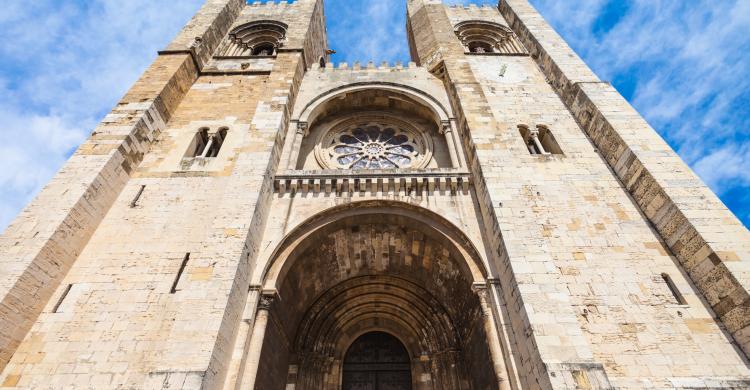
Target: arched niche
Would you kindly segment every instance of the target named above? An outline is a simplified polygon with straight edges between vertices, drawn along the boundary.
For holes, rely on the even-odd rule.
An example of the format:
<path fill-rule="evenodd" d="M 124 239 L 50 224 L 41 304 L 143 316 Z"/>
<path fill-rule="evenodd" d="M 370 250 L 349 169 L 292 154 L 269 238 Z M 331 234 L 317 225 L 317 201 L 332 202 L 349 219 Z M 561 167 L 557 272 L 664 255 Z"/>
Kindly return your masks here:
<path fill-rule="evenodd" d="M 277 291 L 278 298 L 271 308 L 269 326 L 259 360 L 267 365 L 289 365 L 290 383 L 297 389 L 341 389 L 345 355 L 351 344 L 363 334 L 376 331 L 387 332 L 400 340 L 410 354 L 412 389 L 448 389 L 497 388 L 497 378 L 487 332 L 495 323 L 474 286 L 487 280 L 488 274 L 476 250 L 457 228 L 433 213 L 392 203 L 362 202 L 346 207 L 340 207 L 312 218 L 290 233 L 275 252 L 272 262 L 261 274 L 264 291 Z M 258 371 L 257 383 L 270 389 L 279 385 L 272 380 L 279 370 L 266 369 Z"/>
<path fill-rule="evenodd" d="M 452 119 L 445 107 L 435 99 L 422 91 L 407 86 L 387 83 L 363 83 L 343 86 L 320 94 L 302 107 L 293 119 L 299 130 L 292 140 L 288 152 L 289 169 L 305 170 L 346 169 L 361 169 L 365 168 L 329 163 L 336 160 L 334 153 L 336 136 L 360 129 L 377 127 L 381 130 L 394 129 L 400 134 L 404 134 L 417 145 L 415 149 L 420 156 L 428 156 L 424 163 L 402 166 L 398 163 L 379 166 L 375 169 L 402 168 L 457 168 L 461 166 L 462 155 L 453 131 Z M 378 148 L 376 139 L 363 138 L 361 144 L 355 145 L 363 151 L 368 146 Z M 392 138 L 383 135 L 378 141 L 382 142 Z M 384 144 L 386 148 L 399 146 Z"/>
<path fill-rule="evenodd" d="M 288 25 L 279 21 L 269 20 L 261 20 L 243 24 L 232 29 L 220 46 L 216 55 L 220 57 L 270 56 L 275 55 L 278 49 L 283 46 L 286 36 Z"/>
<path fill-rule="evenodd" d="M 478 54 L 526 54 L 526 51 L 511 29 L 498 23 L 480 20 L 469 20 L 456 24 L 455 29 L 456 35 L 468 52 Z"/>

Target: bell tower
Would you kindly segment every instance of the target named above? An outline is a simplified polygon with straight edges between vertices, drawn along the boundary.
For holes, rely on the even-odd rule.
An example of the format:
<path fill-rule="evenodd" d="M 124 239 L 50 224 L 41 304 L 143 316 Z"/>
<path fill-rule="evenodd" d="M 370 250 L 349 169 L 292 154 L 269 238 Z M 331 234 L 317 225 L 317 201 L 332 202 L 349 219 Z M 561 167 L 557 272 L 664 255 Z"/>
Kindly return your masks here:
<path fill-rule="evenodd" d="M 668 318 L 674 326 L 688 325 L 685 337 L 697 337 L 693 323 L 711 323 L 712 333 L 725 326 L 734 339 L 724 346 L 728 354 L 743 361 L 750 350 L 747 315 L 738 321 L 738 313 L 747 313 L 749 300 L 728 301 L 717 298 L 731 292 L 747 297 L 748 285 L 728 275 L 737 271 L 732 260 L 747 252 L 750 234 L 643 119 L 607 82 L 599 80 L 526 0 L 501 0 L 497 7 L 447 6 L 436 0 L 409 0 L 407 28 L 412 58 L 443 81 L 456 115 L 457 129 L 471 171 L 489 245 L 496 250 L 499 277 L 495 286 L 512 319 L 513 329 L 504 350 L 515 385 L 525 388 L 640 388 L 646 382 L 660 379 L 628 377 L 628 352 L 641 356 L 651 347 L 627 341 L 630 320 L 614 314 L 621 310 L 649 318 L 640 330 L 661 339 L 672 335 L 656 335 L 647 328 Z M 627 295 L 628 274 L 645 289 L 620 303 L 601 299 L 593 278 L 606 284 L 609 293 Z M 722 218 L 709 221 L 686 209 L 698 197 L 702 199 L 700 209 Z M 686 304 L 679 290 L 694 290 L 710 304 Z M 698 318 L 684 319 L 686 306 L 702 308 Z M 616 234 L 620 244 L 594 243 Z M 639 294 L 664 296 L 663 301 L 634 297 Z M 713 364 L 710 356 L 697 354 L 692 357 Z M 710 368 L 690 375 L 717 375 Z M 614 325 L 610 333 L 598 327 L 603 323 Z M 744 352 L 732 353 L 731 342 L 740 346 Z M 732 232 L 714 240 L 713 231 Z M 720 316 L 714 323 L 711 309 Z M 622 246 L 622 240 L 639 244 Z M 721 275 L 721 282 L 708 275 Z M 657 306 L 642 306 L 646 300 Z M 726 283 L 726 291 L 716 283 Z M 611 370 L 614 365 L 625 371 Z"/>
<path fill-rule="evenodd" d="M 312 0 L 247 4 L 244 0 L 207 0 L 197 14 L 165 49 L 44 190 L 7 229 L 0 242 L 3 261 L 0 294 L 0 383 L 6 387 L 39 388 L 62 386 L 81 388 L 129 388 L 190 389 L 220 387 L 239 368 L 232 350 L 248 292 L 249 260 L 256 255 L 273 188 L 269 174 L 279 162 L 279 148 L 294 99 L 305 71 L 324 57 L 327 46 L 322 1 Z"/>
<path fill-rule="evenodd" d="M 209 0 L 98 126 L 57 175 L 0 237 L 0 388 L 334 390 L 374 389 L 405 390 L 535 389 L 750 388 L 750 323 L 747 275 L 750 234 L 663 141 L 609 84 L 598 79 L 526 0 L 504 0 L 495 6 L 448 6 L 437 0 L 408 0 L 407 31 L 411 63 L 330 63 L 322 0 L 271 1 Z"/>

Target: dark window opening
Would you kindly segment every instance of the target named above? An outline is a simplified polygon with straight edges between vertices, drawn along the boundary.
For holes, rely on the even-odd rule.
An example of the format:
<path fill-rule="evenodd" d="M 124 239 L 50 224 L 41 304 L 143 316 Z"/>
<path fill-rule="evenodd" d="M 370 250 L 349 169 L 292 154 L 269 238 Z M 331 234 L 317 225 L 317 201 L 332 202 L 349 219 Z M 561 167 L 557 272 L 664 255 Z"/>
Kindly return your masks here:
<path fill-rule="evenodd" d="M 183 259 L 179 269 L 173 282 L 172 286 L 170 290 L 170 294 L 175 294 L 177 291 L 178 284 L 180 280 L 186 266 L 190 258 L 190 253 L 186 253 L 185 257 Z"/>
<path fill-rule="evenodd" d="M 195 136 L 191 148 L 189 148 L 190 153 L 187 153 L 186 157 L 191 157 L 212 158 L 217 157 L 225 139 L 229 128 L 222 127 L 215 133 L 210 133 L 208 128 L 201 128 Z"/>
<path fill-rule="evenodd" d="M 476 42 L 471 42 L 468 44 L 469 50 L 472 53 L 490 53 L 494 52 L 494 51 L 491 45 L 487 43 L 483 42 L 478 42 L 474 41 Z"/>
<path fill-rule="evenodd" d="M 535 129 L 531 129 L 526 125 L 519 125 L 518 128 L 521 136 L 530 154 L 537 155 L 564 154 L 563 153 L 552 132 L 544 125 L 537 125 Z"/>
<path fill-rule="evenodd" d="M 677 304 L 682 305 L 688 304 L 684 297 L 680 292 L 669 275 L 665 273 L 662 273 L 661 276 L 664 281 L 667 285 L 675 300 Z"/>
<path fill-rule="evenodd" d="M 253 48 L 252 55 L 255 56 L 269 56 L 275 54 L 275 48 L 273 44 L 262 44 Z"/>
<path fill-rule="evenodd" d="M 226 128 L 221 128 L 217 133 L 211 136 L 211 144 L 207 148 L 205 155 L 205 157 L 211 157 L 209 158 L 217 157 L 223 143 L 226 137 L 228 129 Z"/>
<path fill-rule="evenodd" d="M 52 311 L 52 313 L 58 313 L 61 305 L 62 305 L 67 296 L 71 290 L 73 285 L 72 284 L 68 284 L 58 300 L 54 307 Z"/>
<path fill-rule="evenodd" d="M 201 128 L 196 134 L 193 141 L 190 154 L 188 153 L 189 157 L 200 157 L 203 153 L 209 140 L 208 128 Z"/>

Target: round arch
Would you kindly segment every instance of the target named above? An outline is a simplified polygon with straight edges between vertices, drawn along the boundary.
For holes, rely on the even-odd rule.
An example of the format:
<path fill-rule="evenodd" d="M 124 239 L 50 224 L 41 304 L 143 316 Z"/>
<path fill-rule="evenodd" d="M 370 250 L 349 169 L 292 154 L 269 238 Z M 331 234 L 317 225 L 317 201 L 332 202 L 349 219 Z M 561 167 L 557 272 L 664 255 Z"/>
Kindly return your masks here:
<path fill-rule="evenodd" d="M 263 269 L 256 269 L 252 278 L 251 284 L 263 286 L 264 290 L 277 290 L 299 254 L 303 253 L 315 241 L 311 237 L 325 234 L 355 220 L 359 223 L 371 221 L 382 222 L 410 223 L 419 228 L 431 237 L 446 244 L 456 257 L 462 261 L 459 266 L 468 279 L 475 283 L 483 283 L 489 278 L 493 277 L 489 266 L 469 238 L 451 222 L 433 211 L 407 203 L 397 201 L 370 200 L 350 203 L 334 207 L 317 214 L 302 222 L 285 236 L 276 247 Z"/>
<path fill-rule="evenodd" d="M 376 82 L 365 82 L 348 84 L 325 92 L 310 100 L 302 109 L 298 116 L 292 119 L 302 123 L 307 123 L 309 127 L 316 120 L 326 104 L 336 99 L 351 93 L 377 90 L 390 92 L 404 97 L 428 109 L 432 112 L 436 125 L 441 126 L 445 123 L 449 123 L 452 117 L 447 109 L 438 100 L 426 93 L 413 87 L 394 83 Z"/>
<path fill-rule="evenodd" d="M 278 364 L 288 364 L 295 385 L 301 390 L 323 389 L 334 390 L 341 388 L 345 354 L 352 342 L 366 332 L 383 331 L 399 339 L 409 352 L 412 378 L 418 378 L 411 387 L 419 390 L 456 389 L 466 382 L 477 388 L 490 388 L 497 386 L 499 375 L 492 362 L 503 357 L 493 352 L 491 344 L 497 337 L 491 312 L 483 302 L 482 285 L 490 275 L 484 261 L 471 241 L 458 227 L 437 213 L 409 203 L 390 200 L 368 200 L 339 205 L 312 216 L 294 228 L 279 243 L 268 262 L 255 270 L 253 278 L 268 294 L 275 292 L 278 304 L 269 309 L 270 325 L 264 344 L 261 360 L 278 359 Z M 277 376 L 263 369 L 258 376 L 259 383 L 269 383 Z"/>

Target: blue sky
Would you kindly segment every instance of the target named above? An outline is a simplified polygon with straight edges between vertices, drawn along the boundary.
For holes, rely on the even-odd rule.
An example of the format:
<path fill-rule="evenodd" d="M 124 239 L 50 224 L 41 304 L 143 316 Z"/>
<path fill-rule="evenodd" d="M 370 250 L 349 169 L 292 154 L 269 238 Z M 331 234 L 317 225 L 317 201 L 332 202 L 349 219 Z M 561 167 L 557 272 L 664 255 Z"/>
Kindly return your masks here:
<path fill-rule="evenodd" d="M 750 33 L 750 0 L 529 0 L 603 80 L 608 80 L 637 108 L 680 155 L 743 221 L 750 226 Z M 165 46 L 199 7 L 203 0 L 34 0 L 4 0 L 0 21 L 0 122 L 0 227 L 1 231 L 54 174 L 154 58 L 157 51 Z M 330 46 L 338 51 L 333 62 L 409 62 L 405 33 L 405 0 L 325 0 Z M 471 2 L 443 0 L 448 3 L 465 5 Z M 476 0 L 475 4 L 493 4 L 497 2 Z"/>

